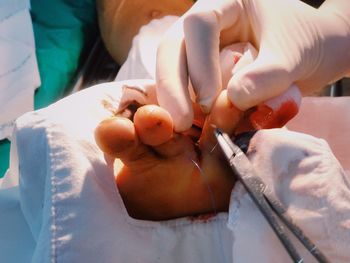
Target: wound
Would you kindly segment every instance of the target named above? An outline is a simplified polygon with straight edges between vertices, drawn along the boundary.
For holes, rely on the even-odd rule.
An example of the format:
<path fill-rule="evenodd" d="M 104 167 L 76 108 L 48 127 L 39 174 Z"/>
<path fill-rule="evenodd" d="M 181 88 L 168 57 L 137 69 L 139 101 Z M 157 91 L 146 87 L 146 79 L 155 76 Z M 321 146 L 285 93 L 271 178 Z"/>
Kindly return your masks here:
<path fill-rule="evenodd" d="M 189 220 L 193 222 L 194 221 L 201 221 L 202 223 L 206 223 L 211 222 L 209 221 L 217 215 L 217 213 L 206 213 L 208 214 L 203 214 L 192 216 L 187 217 L 188 219 Z"/>
<path fill-rule="evenodd" d="M 256 111 L 252 113 L 249 117 L 250 122 L 255 129 L 263 129 L 278 128 L 282 127 L 298 113 L 298 105 L 292 100 L 288 100 L 281 104 L 281 105 L 278 109 L 274 110 L 270 107 L 264 104 L 258 106 Z"/>

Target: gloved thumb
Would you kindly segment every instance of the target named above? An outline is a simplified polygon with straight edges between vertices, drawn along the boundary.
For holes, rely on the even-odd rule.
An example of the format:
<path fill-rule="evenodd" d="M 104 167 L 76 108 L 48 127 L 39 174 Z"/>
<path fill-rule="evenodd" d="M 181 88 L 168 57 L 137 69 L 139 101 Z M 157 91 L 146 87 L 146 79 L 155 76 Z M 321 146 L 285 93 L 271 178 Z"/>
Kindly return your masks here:
<path fill-rule="evenodd" d="M 270 99 L 278 96 L 288 89 L 292 82 L 289 72 L 285 66 L 271 55 L 271 53 L 259 51 L 259 55 L 254 62 L 235 72 L 231 78 L 227 86 L 228 96 L 232 103 L 239 109 L 244 111 Z"/>

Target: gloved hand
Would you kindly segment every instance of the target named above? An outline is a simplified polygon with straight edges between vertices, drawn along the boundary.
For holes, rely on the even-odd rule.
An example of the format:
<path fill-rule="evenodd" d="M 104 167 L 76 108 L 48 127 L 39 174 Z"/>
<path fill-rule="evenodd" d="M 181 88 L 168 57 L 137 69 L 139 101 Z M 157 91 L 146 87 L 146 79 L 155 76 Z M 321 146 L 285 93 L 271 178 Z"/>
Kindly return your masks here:
<path fill-rule="evenodd" d="M 223 0 L 217 1 L 199 0 L 167 33 L 159 47 L 157 57 L 157 73 L 156 71 L 158 101 L 171 115 L 174 121 L 175 130 L 182 131 L 190 127 L 193 116 L 188 80 L 190 79 L 198 102 L 204 112 L 209 112 L 217 95 L 222 88 L 220 71 L 219 54 L 220 48 L 236 42 L 251 42 L 259 51 L 256 61 L 236 72 L 227 85 L 229 99 L 241 110 L 245 110 L 282 93 L 293 83 L 300 87 L 303 93 L 307 94 L 321 88 L 328 83 L 345 75 L 350 68 L 350 2 L 346 0 L 328 0 L 320 9 L 315 9 L 299 1 L 285 0 L 276 1 L 272 0 Z"/>

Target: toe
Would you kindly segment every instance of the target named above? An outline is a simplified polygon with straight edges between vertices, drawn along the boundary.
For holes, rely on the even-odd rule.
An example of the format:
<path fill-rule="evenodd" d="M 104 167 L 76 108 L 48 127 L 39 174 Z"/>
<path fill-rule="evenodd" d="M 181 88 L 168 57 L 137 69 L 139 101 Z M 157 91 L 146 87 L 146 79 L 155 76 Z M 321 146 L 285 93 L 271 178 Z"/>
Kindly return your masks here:
<path fill-rule="evenodd" d="M 136 158 L 141 155 L 145 152 L 147 152 L 146 146 L 141 143 L 137 135 L 135 127 L 132 121 L 126 118 L 122 117 L 114 117 L 105 120 L 100 123 L 97 127 L 95 131 L 95 139 L 97 144 L 101 149 L 104 153 L 115 158 L 119 158 L 125 161 L 132 161 Z"/>
<path fill-rule="evenodd" d="M 164 109 L 156 105 L 146 105 L 139 108 L 136 112 L 134 116 L 134 122 L 137 133 L 141 141 L 145 144 L 150 146 L 154 146 L 162 144 L 169 140 L 173 135 L 173 122 L 171 117 L 169 113 Z"/>
<path fill-rule="evenodd" d="M 139 144 L 139 142 L 134 125 L 129 119 L 122 117 L 114 117 L 102 121 L 97 127 L 95 131 L 95 139 L 97 144 L 101 149 L 105 153 L 111 156 L 115 157 L 119 157 L 130 151 L 131 149 L 135 149 Z"/>
<path fill-rule="evenodd" d="M 202 135 L 200 139 L 200 143 L 201 147 L 208 148 L 212 148 L 216 144 L 216 140 L 213 132 L 215 127 L 219 128 L 230 135 L 233 134 L 237 126 L 243 117 L 243 112 L 237 109 L 229 100 L 227 96 L 227 90 L 223 90 L 216 100 L 213 106 L 212 110 L 205 123 L 204 126 Z"/>

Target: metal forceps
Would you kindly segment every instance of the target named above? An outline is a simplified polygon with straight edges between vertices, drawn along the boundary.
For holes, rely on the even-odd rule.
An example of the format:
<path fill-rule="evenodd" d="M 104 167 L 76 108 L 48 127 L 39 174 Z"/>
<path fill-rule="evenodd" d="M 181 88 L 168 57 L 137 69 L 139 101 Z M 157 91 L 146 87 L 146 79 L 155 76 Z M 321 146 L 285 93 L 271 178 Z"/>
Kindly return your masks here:
<path fill-rule="evenodd" d="M 231 168 L 245 188 L 250 196 L 272 228 L 279 239 L 294 262 L 304 262 L 303 258 L 301 257 L 286 233 L 283 226 L 280 221 L 282 221 L 304 246 L 315 258 L 319 262 L 325 263 L 330 262 L 325 256 L 307 236 L 305 236 L 303 232 L 286 213 L 286 210 L 277 198 L 274 197 L 260 177 L 256 173 L 248 158 L 247 157 L 238 146 L 233 143 L 228 135 L 216 128 L 214 132 L 217 139 L 218 143 L 227 159 Z"/>

